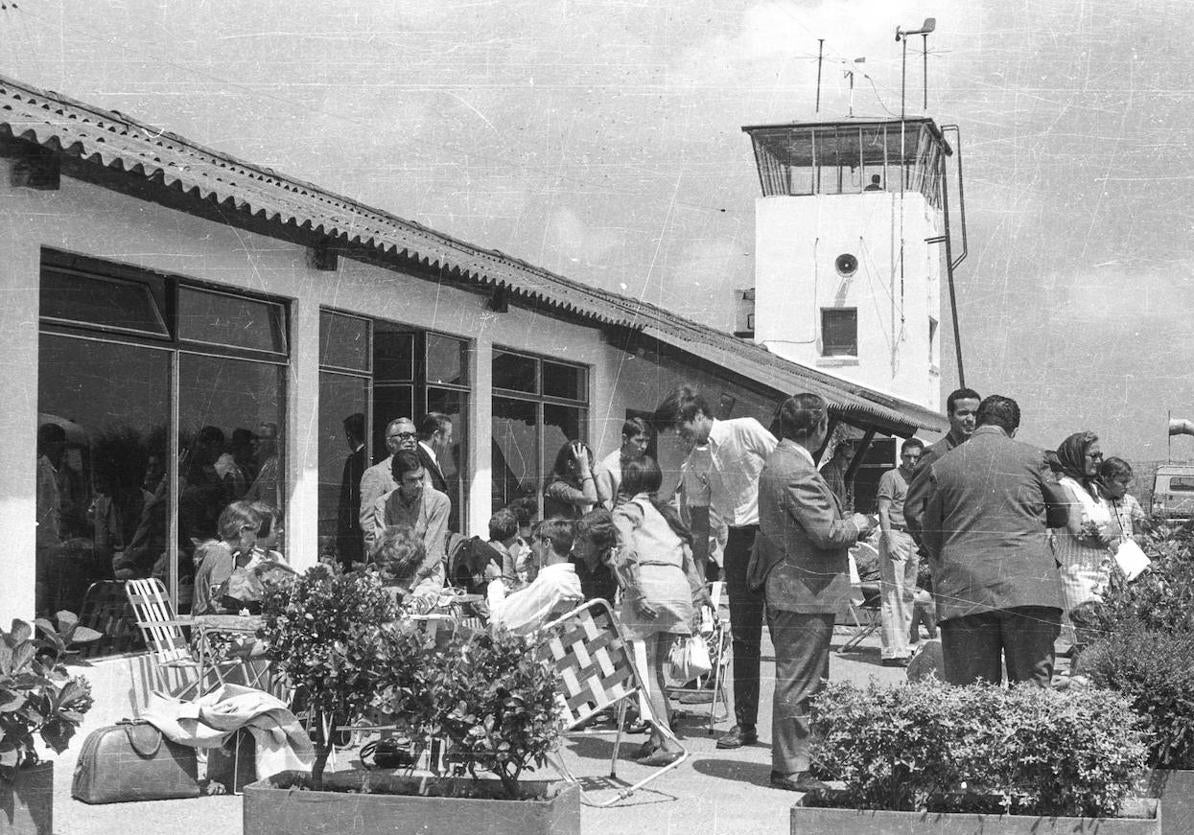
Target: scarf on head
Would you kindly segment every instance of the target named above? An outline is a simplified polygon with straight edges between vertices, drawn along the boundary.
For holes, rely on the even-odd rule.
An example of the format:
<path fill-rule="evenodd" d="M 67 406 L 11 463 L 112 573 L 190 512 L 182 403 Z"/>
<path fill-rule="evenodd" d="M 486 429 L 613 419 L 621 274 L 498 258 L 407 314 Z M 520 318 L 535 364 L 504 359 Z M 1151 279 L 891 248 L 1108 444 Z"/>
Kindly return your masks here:
<path fill-rule="evenodd" d="M 1085 473 L 1085 453 L 1090 444 L 1097 440 L 1097 436 L 1093 432 L 1085 431 L 1072 434 L 1063 441 L 1057 450 L 1057 457 L 1063 474 L 1070 477 L 1081 485 L 1093 496 L 1095 492 L 1094 479 Z"/>

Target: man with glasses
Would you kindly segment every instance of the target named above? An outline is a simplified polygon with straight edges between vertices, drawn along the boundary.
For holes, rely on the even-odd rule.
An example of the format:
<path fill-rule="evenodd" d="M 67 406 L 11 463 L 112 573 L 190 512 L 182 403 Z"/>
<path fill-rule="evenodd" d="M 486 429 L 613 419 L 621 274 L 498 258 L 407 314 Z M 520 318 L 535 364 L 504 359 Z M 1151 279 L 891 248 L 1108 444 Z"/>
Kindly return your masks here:
<path fill-rule="evenodd" d="M 387 458 L 365 470 L 360 483 L 359 521 L 362 532 L 367 535 L 371 527 L 377 500 L 395 490 L 398 486 L 392 475 L 393 455 L 401 450 L 415 452 L 418 444 L 415 426 L 411 418 L 403 417 L 392 421 L 387 425 L 385 433 L 385 443 L 389 454 Z M 369 559 L 369 551 L 367 547 L 365 557 Z"/>
<path fill-rule="evenodd" d="M 881 655 L 883 666 L 908 667 L 911 653 L 909 643 L 919 562 L 916 546 L 906 529 L 904 506 L 910 483 L 924 449 L 924 442 L 914 437 L 903 442 L 900 467 L 884 472 L 879 481 L 877 494 L 879 523 L 881 531 L 879 545 L 881 635 L 882 642 Z"/>

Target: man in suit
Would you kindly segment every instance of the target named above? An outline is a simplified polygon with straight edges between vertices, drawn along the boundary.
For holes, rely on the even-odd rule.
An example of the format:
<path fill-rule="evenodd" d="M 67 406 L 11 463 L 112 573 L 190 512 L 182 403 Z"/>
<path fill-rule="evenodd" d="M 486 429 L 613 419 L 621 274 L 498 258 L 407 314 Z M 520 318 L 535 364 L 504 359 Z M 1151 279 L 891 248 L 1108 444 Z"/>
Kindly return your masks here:
<path fill-rule="evenodd" d="M 419 428 L 417 452 L 428 474 L 428 485 L 442 493 L 449 494 L 446 479 L 439 458 L 440 453 L 448 449 L 452 443 L 453 425 L 451 419 L 445 414 L 437 412 L 429 412 L 423 419 Z"/>
<path fill-rule="evenodd" d="M 366 469 L 361 478 L 360 487 L 359 525 L 367 540 L 373 521 L 376 501 L 398 488 L 392 474 L 393 455 L 401 450 L 414 451 L 418 448 L 417 435 L 414 423 L 410 418 L 403 417 L 391 421 L 386 428 L 384 438 L 389 456 L 380 462 Z"/>
<path fill-rule="evenodd" d="M 337 533 L 337 548 L 340 561 L 345 571 L 351 570 L 353 562 L 364 562 L 363 534 L 359 522 L 359 514 L 361 502 L 361 481 L 368 462 L 365 441 L 366 420 L 364 413 L 354 413 L 343 420 L 345 440 L 350 450 L 344 464 L 338 508 Z"/>
<path fill-rule="evenodd" d="M 927 497 L 927 471 L 933 462 L 969 439 L 975 430 L 975 416 L 981 399 L 978 393 L 968 388 L 958 388 L 947 397 L 947 417 L 951 428 L 945 436 L 924 450 L 909 483 L 903 506 L 903 513 L 906 530 L 916 543 L 920 545 L 921 519 Z"/>
<path fill-rule="evenodd" d="M 808 775 L 809 702 L 822 688 L 829 675 L 830 640 L 837 612 L 846 605 L 850 592 L 848 553 L 850 546 L 874 527 L 869 518 L 858 513 L 844 519 L 838 499 L 817 470 L 814 456 L 828 435 L 827 403 L 816 394 L 796 394 L 781 405 L 779 419 L 782 439 L 767 458 L 759 480 L 759 531 L 748 582 L 763 586 L 769 627 L 776 656 L 775 692 L 773 697 L 771 786 L 785 790 L 808 791 L 825 786 Z"/>
<path fill-rule="evenodd" d="M 1059 573 L 1048 540 L 1047 528 L 1064 526 L 1069 510 L 1041 450 L 1013 440 L 1020 423 L 1020 409 L 1014 400 L 993 394 L 982 401 L 977 410 L 977 426 L 970 440 L 931 464 L 927 473 L 928 497 L 923 518 L 922 538 L 930 559 L 941 634 L 946 681 L 965 685 L 977 679 L 1000 683 L 1002 653 L 1009 681 L 1051 685 L 1054 662 L 1054 643 L 1059 634 L 1062 605 Z"/>

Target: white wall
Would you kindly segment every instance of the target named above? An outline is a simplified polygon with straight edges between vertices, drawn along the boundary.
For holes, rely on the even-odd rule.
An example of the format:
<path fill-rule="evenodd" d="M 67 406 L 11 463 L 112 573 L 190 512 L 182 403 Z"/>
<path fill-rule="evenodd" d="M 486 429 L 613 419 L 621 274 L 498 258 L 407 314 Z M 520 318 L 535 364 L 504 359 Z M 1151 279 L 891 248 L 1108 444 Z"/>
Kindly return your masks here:
<path fill-rule="evenodd" d="M 471 341 L 472 393 L 469 432 L 470 509 L 468 533 L 485 532 L 490 510 L 490 429 L 489 372 L 493 345 L 506 346 L 591 366 L 590 389 L 593 442 L 600 442 L 607 414 L 621 415 L 625 405 L 611 391 L 616 379 L 614 353 L 594 329 L 566 323 L 512 306 L 507 314 L 487 312 L 482 296 L 340 258 L 338 272 L 319 272 L 308 265 L 307 249 L 197 218 L 64 177 L 58 191 L 38 191 L 0 186 L 0 238 L 5 246 L 0 265 L 0 387 L 6 401 L 0 420 L 0 527 L 5 533 L 5 580 L 0 585 L 0 620 L 32 615 L 34 604 L 34 542 L 38 351 L 38 295 L 40 248 L 44 246 L 291 300 L 291 368 L 287 397 L 287 555 L 300 568 L 317 559 L 318 453 L 318 325 L 322 305 L 452 334 Z M 8 184 L 11 161 L 1 160 L 0 183 Z"/>
<path fill-rule="evenodd" d="M 918 192 L 904 194 L 902 230 L 899 193 L 865 192 L 860 194 L 766 197 L 756 199 L 756 274 L 755 339 L 779 356 L 932 409 L 939 408 L 939 343 L 930 361 L 928 317 L 941 321 L 940 297 L 942 246 L 925 240 L 941 233 L 939 215 Z M 858 360 L 822 357 L 820 325 L 822 307 L 856 307 L 858 312 Z M 835 269 L 836 258 L 846 252 L 858 258 L 858 268 L 852 277 L 844 278 Z M 901 237 L 904 242 L 903 288 L 899 266 Z"/>

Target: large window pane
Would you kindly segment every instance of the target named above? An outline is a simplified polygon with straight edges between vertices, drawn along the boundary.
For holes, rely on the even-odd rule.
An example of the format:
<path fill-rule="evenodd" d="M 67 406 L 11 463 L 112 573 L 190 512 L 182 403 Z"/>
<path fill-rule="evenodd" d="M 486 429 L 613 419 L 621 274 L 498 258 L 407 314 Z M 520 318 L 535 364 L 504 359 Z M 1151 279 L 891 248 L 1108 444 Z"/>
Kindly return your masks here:
<path fill-rule="evenodd" d="M 286 350 L 284 326 L 284 308 L 279 304 L 240 296 L 180 286 L 178 297 L 178 323 L 179 337 L 184 340 L 284 354 Z"/>
<path fill-rule="evenodd" d="M 584 411 L 577 407 L 546 404 L 543 407 L 543 456 L 541 474 L 544 479 L 551 473 L 557 456 L 564 445 L 575 440 L 586 440 L 587 432 L 583 419 Z"/>
<path fill-rule="evenodd" d="M 496 397 L 492 400 L 492 468 L 493 510 L 504 507 L 517 499 L 528 497 L 537 501 L 541 479 L 539 460 L 537 426 L 537 404 Z"/>
<path fill-rule="evenodd" d="M 166 576 L 167 532 L 171 494 L 166 472 L 168 445 L 170 352 L 146 347 L 42 334 L 39 345 L 39 436 L 36 509 L 38 515 L 36 609 L 42 616 L 63 609 L 80 612 L 92 584 L 115 578 Z M 133 631 L 128 623 L 122 633 L 104 638 L 108 650 L 126 650 Z M 90 598 L 103 594 L 98 585 Z"/>
<path fill-rule="evenodd" d="M 382 322 L 374 322 L 374 378 L 376 382 L 407 382 L 415 380 L 415 334 L 407 330 L 399 330 L 397 326 Z"/>
<path fill-rule="evenodd" d="M 414 387 L 409 384 L 399 385 L 375 383 L 373 390 L 373 429 L 373 440 L 372 451 L 375 464 L 389 455 L 385 440 L 385 428 L 391 421 L 403 417 L 415 420 Z"/>
<path fill-rule="evenodd" d="M 542 366 L 543 382 L 543 394 L 551 396 L 576 400 L 587 400 L 587 370 L 578 366 L 565 365 L 544 361 Z"/>
<path fill-rule="evenodd" d="M 369 378 L 326 372 L 321 372 L 320 379 L 319 437 L 319 508 L 318 529 L 320 554 L 332 556 L 344 564 L 363 561 L 363 546 L 359 524 L 360 482 L 364 469 L 369 465 L 365 419 L 369 398 Z"/>
<path fill-rule="evenodd" d="M 363 318 L 330 312 L 322 311 L 320 317 L 320 365 L 365 372 L 369 372 L 371 365 L 369 330 L 369 321 Z"/>
<path fill-rule="evenodd" d="M 165 319 L 157 298 L 147 283 L 106 277 L 86 275 L 48 267 L 44 272 L 40 288 L 40 317 L 61 321 L 107 327 L 131 332 L 164 337 L 168 335 Z"/>
<path fill-rule="evenodd" d="M 536 393 L 538 392 L 536 367 L 537 363 L 534 358 L 494 350 L 493 357 L 493 388 Z"/>
<path fill-rule="evenodd" d="M 179 503 L 179 522 L 182 552 L 179 563 L 179 611 L 189 611 L 194 570 L 191 558 L 194 541 L 218 537 L 217 522 L 220 513 L 229 502 L 239 499 L 263 502 L 278 508 L 286 508 L 286 486 L 283 456 L 285 445 L 283 412 L 285 368 L 271 364 L 236 359 L 182 354 L 179 367 L 179 443 L 185 454 Z M 285 554 L 285 542 L 278 544 Z"/>
<path fill-rule="evenodd" d="M 426 339 L 426 380 L 430 384 L 467 385 L 466 341 L 432 333 L 428 333 Z M 429 406 L 429 411 L 435 410 Z"/>

